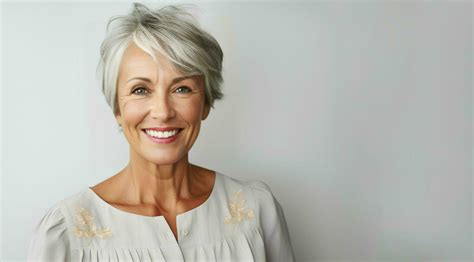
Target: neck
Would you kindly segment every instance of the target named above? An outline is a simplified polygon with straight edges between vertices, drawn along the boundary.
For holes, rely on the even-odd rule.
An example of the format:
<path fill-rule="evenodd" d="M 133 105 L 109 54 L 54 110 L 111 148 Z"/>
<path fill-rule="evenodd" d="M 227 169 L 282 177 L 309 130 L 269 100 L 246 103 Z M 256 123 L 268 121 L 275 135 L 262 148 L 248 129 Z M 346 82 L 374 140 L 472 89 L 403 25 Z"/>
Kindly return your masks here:
<path fill-rule="evenodd" d="M 177 209 L 177 205 L 180 200 L 192 198 L 191 189 L 193 178 L 194 166 L 188 162 L 188 156 L 187 154 L 176 163 L 166 164 L 156 164 L 140 157 L 136 154 L 131 154 L 130 161 L 124 171 L 123 175 L 126 176 L 126 180 L 128 185 L 126 194 L 127 202 L 141 204 L 150 204 L 158 206 L 165 212 L 171 212 Z"/>

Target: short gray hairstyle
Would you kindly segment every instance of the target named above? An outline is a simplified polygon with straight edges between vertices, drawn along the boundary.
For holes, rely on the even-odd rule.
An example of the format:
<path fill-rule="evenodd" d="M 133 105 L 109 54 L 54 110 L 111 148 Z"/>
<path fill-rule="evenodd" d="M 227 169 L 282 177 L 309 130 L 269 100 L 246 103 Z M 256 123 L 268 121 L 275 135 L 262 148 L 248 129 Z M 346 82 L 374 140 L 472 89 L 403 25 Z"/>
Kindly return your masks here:
<path fill-rule="evenodd" d="M 120 66 L 124 52 L 130 43 L 134 43 L 153 58 L 157 63 L 156 52 L 164 56 L 170 60 L 177 70 L 186 76 L 197 75 L 203 75 L 205 86 L 205 103 L 214 109 L 214 101 L 224 98 L 220 87 L 223 81 L 221 72 L 222 68 L 223 53 L 218 42 L 208 33 L 200 28 L 194 17 L 181 6 L 172 5 L 153 10 L 139 3 L 133 3 L 133 10 L 127 15 L 122 15 L 111 17 L 107 24 L 107 33 L 100 49 L 101 57 L 98 68 L 98 72 L 102 80 L 102 90 L 107 102 L 115 115 L 118 114 L 117 95 L 117 83 Z"/>

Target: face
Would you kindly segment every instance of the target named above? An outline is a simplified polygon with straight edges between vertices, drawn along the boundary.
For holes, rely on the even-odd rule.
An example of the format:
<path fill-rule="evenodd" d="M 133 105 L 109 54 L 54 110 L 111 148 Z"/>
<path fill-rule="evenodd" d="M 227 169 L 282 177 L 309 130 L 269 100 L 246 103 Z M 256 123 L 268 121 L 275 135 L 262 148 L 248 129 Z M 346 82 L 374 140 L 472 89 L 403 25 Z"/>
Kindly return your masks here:
<path fill-rule="evenodd" d="M 157 55 L 158 64 L 144 51 L 132 43 L 125 51 L 120 67 L 117 85 L 118 111 L 115 119 L 122 126 L 124 134 L 134 154 L 138 157 L 160 165 L 173 164 L 186 157 L 197 138 L 200 130 L 201 121 L 206 119 L 211 108 L 205 104 L 205 93 L 203 76 L 183 77 L 164 56 Z M 172 142 L 164 143 L 164 139 L 153 139 L 146 133 L 145 129 L 164 127 L 171 127 L 181 129 L 172 140 Z"/>

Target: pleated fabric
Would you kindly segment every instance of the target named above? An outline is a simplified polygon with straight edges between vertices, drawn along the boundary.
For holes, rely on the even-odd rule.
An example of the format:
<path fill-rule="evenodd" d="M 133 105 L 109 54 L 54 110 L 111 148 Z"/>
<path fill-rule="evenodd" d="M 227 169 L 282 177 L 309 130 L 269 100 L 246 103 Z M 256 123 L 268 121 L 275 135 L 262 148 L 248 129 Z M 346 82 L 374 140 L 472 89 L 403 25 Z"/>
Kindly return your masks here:
<path fill-rule="evenodd" d="M 52 206 L 40 220 L 31 235 L 28 250 L 27 261 L 193 261 L 291 261 L 295 260 L 283 209 L 272 193 L 268 185 L 260 181 L 244 182 L 217 172 L 216 179 L 210 196 L 203 204 L 176 217 L 178 239 L 176 239 L 163 216 L 143 216 L 123 211 L 109 204 L 98 196 L 91 188 L 87 188 L 66 198 Z"/>

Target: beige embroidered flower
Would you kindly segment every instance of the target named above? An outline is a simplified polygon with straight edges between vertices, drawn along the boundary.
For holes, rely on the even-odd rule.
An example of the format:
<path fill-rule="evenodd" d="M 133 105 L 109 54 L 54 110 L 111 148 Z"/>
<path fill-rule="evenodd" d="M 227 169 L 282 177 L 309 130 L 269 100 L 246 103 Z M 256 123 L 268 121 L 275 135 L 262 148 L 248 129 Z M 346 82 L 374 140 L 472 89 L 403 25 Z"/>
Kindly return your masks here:
<path fill-rule="evenodd" d="M 224 223 L 229 224 L 235 225 L 239 223 L 245 219 L 249 220 L 254 218 L 254 212 L 252 209 L 248 208 L 245 207 L 246 200 L 243 198 L 241 189 L 238 190 L 238 191 L 234 193 L 231 199 L 228 203 L 230 212 L 230 216 L 229 216 L 224 219 Z"/>
<path fill-rule="evenodd" d="M 112 231 L 108 228 L 102 229 L 98 229 L 96 225 L 93 222 L 93 217 L 87 209 L 80 207 L 77 212 L 75 219 L 75 225 L 73 229 L 74 234 L 79 237 L 91 238 L 95 236 L 101 238 L 105 238 L 111 235 Z"/>

